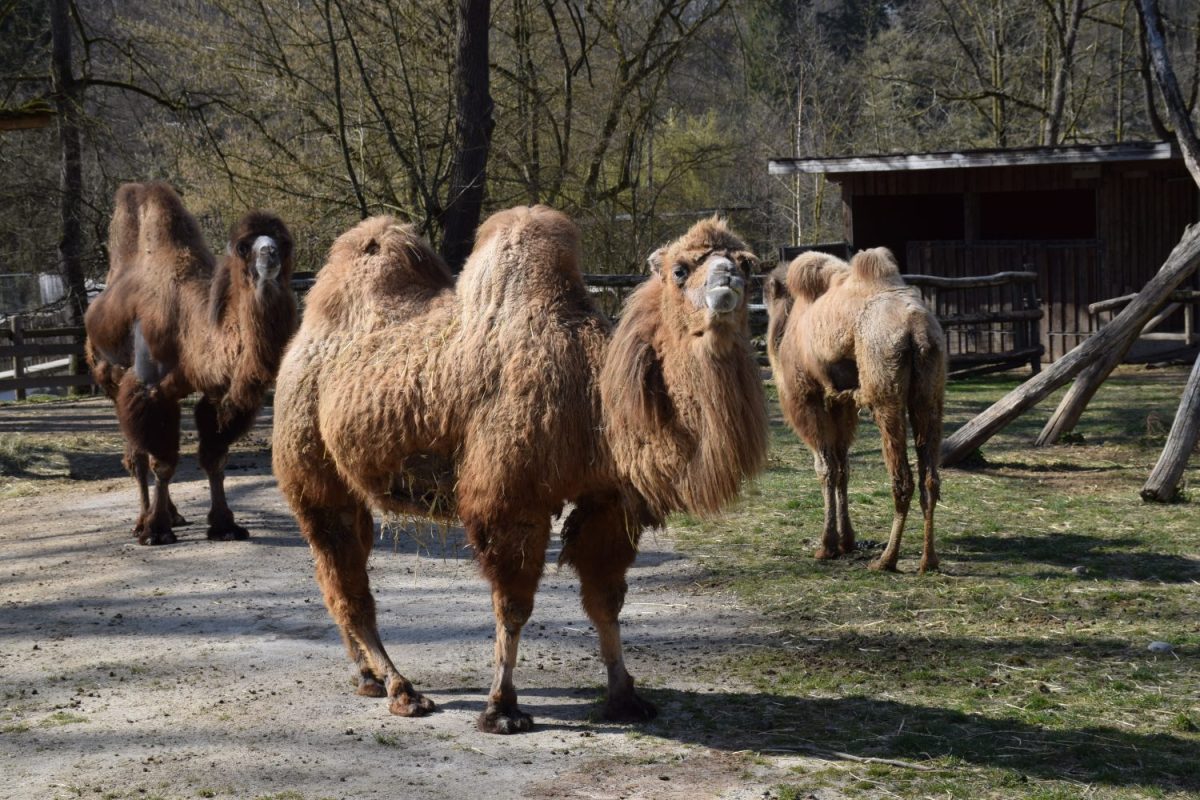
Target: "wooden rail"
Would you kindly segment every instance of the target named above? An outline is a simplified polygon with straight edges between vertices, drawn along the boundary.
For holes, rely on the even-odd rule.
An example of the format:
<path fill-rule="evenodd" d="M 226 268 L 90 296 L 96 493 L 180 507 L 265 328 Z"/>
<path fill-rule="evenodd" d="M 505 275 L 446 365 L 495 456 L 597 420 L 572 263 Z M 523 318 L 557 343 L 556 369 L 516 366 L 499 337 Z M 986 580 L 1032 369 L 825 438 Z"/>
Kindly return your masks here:
<path fill-rule="evenodd" d="M 14 391 L 16 399 L 25 400 L 28 389 L 39 388 L 57 388 L 95 385 L 90 374 L 45 374 L 62 370 L 69 370 L 74 359 L 84 357 L 84 345 L 80 342 L 30 342 L 29 340 L 72 337 L 84 337 L 83 327 L 64 327 L 25 329 L 22 317 L 12 317 L 8 329 L 0 331 L 0 339 L 8 339 L 12 344 L 0 344 L 0 365 L 11 362 L 11 369 L 0 372 L 0 392 Z M 44 358 L 50 356 L 67 356 L 47 363 L 26 364 L 26 358 Z"/>
<path fill-rule="evenodd" d="M 903 276 L 906 282 L 918 288 L 944 328 L 953 330 L 949 362 L 951 377 L 965 377 L 1010 369 L 1028 364 L 1034 374 L 1039 373 L 1045 349 L 1040 340 L 1040 325 L 1045 313 L 1037 295 L 1038 274 L 1031 271 L 1003 271 L 987 275 L 950 277 L 935 275 L 908 274 Z"/>
<path fill-rule="evenodd" d="M 1190 347 L 1200 339 L 1196 332 L 1195 317 L 1196 304 L 1200 301 L 1200 290 L 1189 289 L 1174 291 L 1168 296 L 1164 305 L 1142 328 L 1138 338 L 1149 341 L 1167 341 L 1180 342 L 1186 347 Z M 1094 319 L 1107 312 L 1114 315 L 1139 296 L 1135 293 L 1116 297 L 1090 304 L 1086 310 Z M 1182 331 L 1156 331 L 1167 319 L 1182 309 Z"/>

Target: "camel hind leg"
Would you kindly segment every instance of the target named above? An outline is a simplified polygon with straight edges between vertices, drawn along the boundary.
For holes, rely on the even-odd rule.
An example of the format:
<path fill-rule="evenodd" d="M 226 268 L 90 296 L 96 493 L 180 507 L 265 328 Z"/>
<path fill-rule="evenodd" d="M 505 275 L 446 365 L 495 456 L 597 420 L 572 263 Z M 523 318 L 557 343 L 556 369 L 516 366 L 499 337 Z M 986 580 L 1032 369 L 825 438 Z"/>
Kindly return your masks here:
<path fill-rule="evenodd" d="M 620 633 L 619 614 L 623 606 L 627 589 L 625 574 L 635 558 L 642 522 L 631 508 L 621 503 L 618 496 L 582 498 L 564 524 L 561 562 L 571 565 L 580 577 L 582 605 L 598 632 L 602 660 L 607 670 L 607 696 L 602 715 L 610 721 L 637 722 L 654 718 L 658 714 L 655 706 L 636 693 L 633 679 L 626 669 Z"/>
<path fill-rule="evenodd" d="M 915 384 L 909 412 L 917 458 L 920 500 L 924 521 L 923 551 L 919 569 L 923 572 L 937 569 L 939 564 L 934 545 L 934 511 L 940 496 L 940 480 L 939 469 L 942 434 L 943 391 L 942 384 L 936 384 L 917 391 Z"/>
<path fill-rule="evenodd" d="M 896 571 L 902 534 L 909 510 L 913 491 L 913 480 L 911 468 L 907 456 L 906 421 L 901 407 L 890 405 L 878 405 L 875 416 L 882 438 L 884 459 L 891 479 L 894 508 L 893 521 L 888 543 L 884 552 L 870 567 L 876 570 Z"/>

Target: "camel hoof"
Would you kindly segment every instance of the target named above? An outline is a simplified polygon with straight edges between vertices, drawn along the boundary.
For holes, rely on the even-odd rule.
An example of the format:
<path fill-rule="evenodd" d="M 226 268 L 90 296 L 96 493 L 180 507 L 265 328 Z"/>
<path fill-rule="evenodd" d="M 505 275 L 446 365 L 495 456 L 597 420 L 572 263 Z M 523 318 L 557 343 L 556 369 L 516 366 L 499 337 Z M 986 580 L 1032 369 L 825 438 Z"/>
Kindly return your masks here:
<path fill-rule="evenodd" d="M 483 732 L 505 735 L 531 731 L 534 726 L 533 718 L 515 706 L 505 708 L 489 704 L 477 719 L 477 728 Z"/>
<path fill-rule="evenodd" d="M 190 523 L 176 510 L 172 508 L 171 513 L 171 523 L 172 527 L 179 527 L 186 526 Z"/>
<path fill-rule="evenodd" d="M 939 562 L 937 558 L 926 560 L 922 560 L 919 567 L 919 573 L 923 574 L 929 571 L 939 571 Z"/>
<path fill-rule="evenodd" d="M 633 692 L 629 692 L 618 697 L 610 697 L 605 704 L 602 713 L 604 719 L 612 722 L 637 723 L 651 720 L 658 716 L 658 709 L 654 704 Z"/>
<path fill-rule="evenodd" d="M 433 701 L 418 693 L 411 693 L 402 693 L 392 699 L 389 705 L 389 711 L 394 715 L 408 717 L 415 717 L 424 716 L 436 709 Z"/>
<path fill-rule="evenodd" d="M 888 562 L 881 559 L 869 564 L 869 569 L 873 571 L 883 571 L 897 573 L 898 569 L 895 561 Z"/>
<path fill-rule="evenodd" d="M 838 558 L 839 552 L 835 549 L 830 549 L 824 546 L 823 546 L 814 553 L 814 558 L 818 560 L 830 560 Z"/>
<path fill-rule="evenodd" d="M 150 526 L 146 526 L 140 530 L 135 529 L 139 544 L 151 546 L 173 544 L 177 542 L 177 538 L 173 532 L 169 527 L 164 530 L 157 530 Z"/>
<path fill-rule="evenodd" d="M 247 529 L 239 525 L 232 523 L 227 524 L 219 526 L 213 525 L 208 528 L 207 535 L 208 539 L 214 541 L 242 541 L 251 537 Z"/>
<path fill-rule="evenodd" d="M 387 696 L 386 688 L 383 683 L 374 677 L 360 676 L 357 682 L 356 694 L 365 697 L 381 698 Z"/>

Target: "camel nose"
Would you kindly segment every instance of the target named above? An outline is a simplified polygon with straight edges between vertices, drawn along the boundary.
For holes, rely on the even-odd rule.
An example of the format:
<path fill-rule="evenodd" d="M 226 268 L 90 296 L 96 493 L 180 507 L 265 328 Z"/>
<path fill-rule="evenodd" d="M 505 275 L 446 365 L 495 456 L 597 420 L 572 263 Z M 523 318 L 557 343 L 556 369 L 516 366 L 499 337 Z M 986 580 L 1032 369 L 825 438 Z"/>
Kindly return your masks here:
<path fill-rule="evenodd" d="M 278 246 L 274 239 L 268 236 L 259 236 L 255 241 L 253 247 L 255 269 L 261 279 L 272 279 L 278 274 L 280 267 L 280 256 Z"/>
<path fill-rule="evenodd" d="M 725 257 L 712 259 L 709 263 L 709 273 L 706 282 L 705 298 L 708 308 L 715 313 L 721 314 L 730 313 L 738 308 L 744 293 L 745 281 L 736 271 L 732 262 Z"/>

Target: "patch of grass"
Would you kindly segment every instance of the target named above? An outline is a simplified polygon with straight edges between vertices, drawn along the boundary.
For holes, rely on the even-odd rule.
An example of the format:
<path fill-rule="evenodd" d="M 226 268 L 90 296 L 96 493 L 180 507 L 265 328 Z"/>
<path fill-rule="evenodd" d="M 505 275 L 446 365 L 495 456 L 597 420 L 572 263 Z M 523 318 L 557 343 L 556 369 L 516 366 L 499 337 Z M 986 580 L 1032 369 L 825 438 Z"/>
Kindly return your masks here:
<path fill-rule="evenodd" d="M 397 736 L 377 732 L 374 736 L 376 742 L 381 745 L 389 747 L 399 747 L 401 743 Z"/>
<path fill-rule="evenodd" d="M 65 711 L 56 711 L 38 723 L 38 727 L 48 728 L 88 722 L 88 718 L 85 716 Z"/>
<path fill-rule="evenodd" d="M 751 689 L 704 696 L 723 712 L 716 727 L 704 712 L 679 704 L 679 719 L 654 723 L 710 744 L 770 753 L 811 753 L 837 761 L 836 753 L 909 762 L 928 769 L 870 769 L 845 761 L 837 790 L 852 794 L 947 795 L 957 797 L 1075 797 L 1089 784 L 1091 797 L 1124 798 L 1200 792 L 1200 664 L 1200 630 L 1195 623 L 1196 586 L 1200 579 L 1200 533 L 1195 508 L 1143 503 L 1137 493 L 1158 456 L 1187 372 L 1121 368 L 1097 394 L 1079 426 L 1084 442 L 1035 450 L 1030 444 L 1059 394 L 984 445 L 979 467 L 942 470 L 942 498 L 935 518 L 941 573 L 916 575 L 922 526 L 918 501 L 909 518 L 898 576 L 867 571 L 875 550 L 828 563 L 813 560 L 823 519 L 820 492 L 807 449 L 774 414 L 769 469 L 729 515 L 672 529 L 681 549 L 705 566 L 709 583 L 733 590 L 770 620 L 771 633 L 710 665 L 715 676 L 732 676 Z M 865 417 L 851 455 L 851 512 L 860 541 L 886 539 L 893 509 L 877 433 Z M 953 431 L 1025 377 L 999 376 L 949 384 L 946 431 Z M 1154 639 L 1173 643 L 1175 655 L 1154 655 L 1145 648 Z M 788 781 L 803 797 L 818 784 L 806 774 Z M 660 705 L 671 704 L 670 690 L 659 690 Z M 1196 466 L 1186 476 L 1200 482 Z"/>

